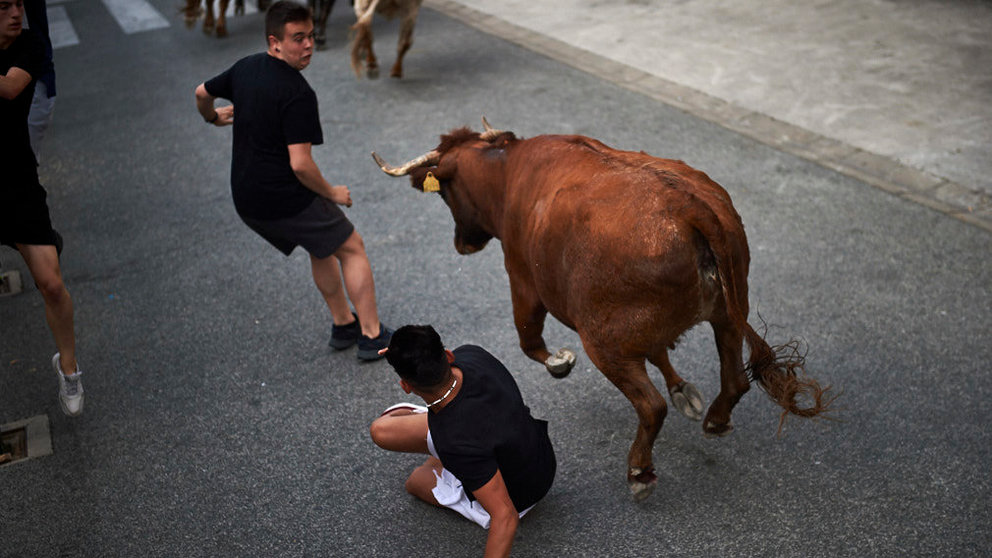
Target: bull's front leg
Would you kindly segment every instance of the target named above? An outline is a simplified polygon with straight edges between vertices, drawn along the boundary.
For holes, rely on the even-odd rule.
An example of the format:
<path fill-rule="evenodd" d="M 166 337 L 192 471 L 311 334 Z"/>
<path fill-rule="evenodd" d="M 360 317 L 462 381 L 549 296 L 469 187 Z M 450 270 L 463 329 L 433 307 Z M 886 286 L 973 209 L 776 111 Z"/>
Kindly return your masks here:
<path fill-rule="evenodd" d="M 556 378 L 563 378 L 567 376 L 574 366 L 576 359 L 574 352 L 565 348 L 559 349 L 553 356 L 548 350 L 543 337 L 544 322 L 548 311 L 540 300 L 534 287 L 519 281 L 511 281 L 511 297 L 513 306 L 514 320 L 522 351 L 532 359 L 543 364 L 551 375 Z"/>

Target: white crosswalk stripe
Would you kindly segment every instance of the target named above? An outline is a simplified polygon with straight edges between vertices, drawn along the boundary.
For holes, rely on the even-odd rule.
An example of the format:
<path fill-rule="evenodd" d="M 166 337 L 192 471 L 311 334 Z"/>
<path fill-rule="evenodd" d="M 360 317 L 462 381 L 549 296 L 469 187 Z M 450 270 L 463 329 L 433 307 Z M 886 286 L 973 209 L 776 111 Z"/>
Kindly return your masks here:
<path fill-rule="evenodd" d="M 161 14 L 145 0 L 101 0 L 126 34 L 131 34 L 144 31 L 168 27 L 169 23 Z"/>
<path fill-rule="evenodd" d="M 103 4 L 121 28 L 125 34 L 131 34 L 169 27 L 171 23 L 146 0 L 102 0 Z M 78 45 L 80 40 L 64 5 L 76 0 L 47 0 L 50 38 L 54 49 Z M 245 16 L 259 13 L 259 11 L 254 0 L 245 0 Z M 235 17 L 235 1 L 231 0 L 225 13 L 227 17 Z M 219 1 L 216 1 L 215 9 L 219 9 Z"/>
<path fill-rule="evenodd" d="M 57 49 L 62 47 L 73 46 L 79 44 L 79 39 L 64 7 L 62 6 L 52 6 L 47 8 L 47 14 L 49 26 L 49 33 L 53 49 Z"/>

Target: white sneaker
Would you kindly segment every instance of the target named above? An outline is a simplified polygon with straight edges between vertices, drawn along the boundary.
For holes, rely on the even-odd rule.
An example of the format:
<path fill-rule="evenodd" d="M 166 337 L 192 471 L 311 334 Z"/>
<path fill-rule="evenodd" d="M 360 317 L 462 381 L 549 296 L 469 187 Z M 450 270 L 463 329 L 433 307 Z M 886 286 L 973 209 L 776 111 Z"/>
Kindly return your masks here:
<path fill-rule="evenodd" d="M 409 403 L 399 403 L 389 407 L 382 412 L 380 416 L 384 416 L 395 410 L 401 409 L 405 409 L 410 410 L 414 414 L 419 414 L 426 413 L 428 410 L 428 407 Z"/>
<path fill-rule="evenodd" d="M 56 353 L 52 359 L 52 365 L 59 378 L 59 397 L 62 410 L 67 416 L 76 416 L 81 414 L 83 410 L 84 394 L 81 379 L 82 372 L 77 367 L 77 371 L 73 374 L 67 376 L 63 372 L 60 365 L 60 353 Z"/>

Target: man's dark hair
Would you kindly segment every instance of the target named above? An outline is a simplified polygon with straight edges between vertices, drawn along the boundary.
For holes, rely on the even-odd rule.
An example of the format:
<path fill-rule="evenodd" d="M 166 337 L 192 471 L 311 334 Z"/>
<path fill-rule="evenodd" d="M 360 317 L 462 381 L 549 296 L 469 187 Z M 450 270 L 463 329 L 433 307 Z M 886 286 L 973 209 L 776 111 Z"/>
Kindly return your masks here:
<path fill-rule="evenodd" d="M 393 333 L 385 358 L 402 379 L 419 389 L 428 389 L 436 387 L 447 379 L 450 369 L 444 348 L 439 335 L 430 325 L 405 325 Z"/>
<path fill-rule="evenodd" d="M 267 10 L 266 15 L 265 27 L 266 39 L 270 36 L 275 36 L 279 41 L 283 40 L 283 35 L 285 24 L 293 22 L 301 22 L 310 20 L 312 16 L 309 8 L 305 6 L 289 0 L 281 0 L 276 2 Z"/>

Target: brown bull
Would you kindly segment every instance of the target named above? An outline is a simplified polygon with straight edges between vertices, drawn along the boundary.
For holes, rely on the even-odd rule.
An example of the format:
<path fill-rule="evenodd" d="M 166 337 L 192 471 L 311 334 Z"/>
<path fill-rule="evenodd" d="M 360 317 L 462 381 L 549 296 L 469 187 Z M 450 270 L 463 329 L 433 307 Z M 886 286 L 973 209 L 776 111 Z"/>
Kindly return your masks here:
<path fill-rule="evenodd" d="M 398 167 L 389 167 L 373 152 L 381 169 L 394 176 L 409 175 L 415 189 L 438 190 L 455 219 L 455 248 L 463 255 L 481 250 L 492 237 L 501 240 L 510 283 L 514 320 L 522 350 L 560 379 L 568 374 L 576 359 L 566 348 L 552 356 L 541 337 L 547 312 L 578 333 L 588 357 L 633 404 L 640 422 L 628 459 L 628 482 L 635 499 L 649 495 L 657 481 L 652 464 L 652 447 L 667 412 L 666 402 L 647 375 L 645 359 L 661 370 L 674 406 L 689 418 L 701 420 L 703 403 L 698 391 L 673 369 L 668 354 L 684 331 L 706 320 L 713 328 L 720 361 L 721 390 L 707 411 L 702 427 L 705 436 L 725 436 L 733 430 L 730 412 L 754 380 L 788 413 L 810 418 L 826 412 L 833 398 L 815 381 L 802 375 L 804 363 L 792 344 L 774 349 L 747 323 L 749 252 L 743 226 L 727 192 L 703 173 L 679 161 L 655 158 L 642 152 L 619 151 L 589 137 L 549 135 L 520 140 L 511 133 L 492 130 L 483 119 L 487 132 L 480 134 L 464 128 L 443 136 L 437 149 Z M 743 342 L 750 348 L 747 363 L 743 358 Z"/>
<path fill-rule="evenodd" d="M 354 71 L 360 78 L 363 67 L 370 80 L 378 77 L 378 62 L 373 50 L 372 19 L 374 14 L 378 13 L 389 19 L 399 16 L 401 21 L 397 49 L 397 56 L 390 73 L 390 77 L 401 78 L 403 74 L 403 57 L 412 45 L 412 38 L 416 20 L 422 0 L 358 0 L 353 3 L 357 21 L 352 27 L 351 64 Z"/>

